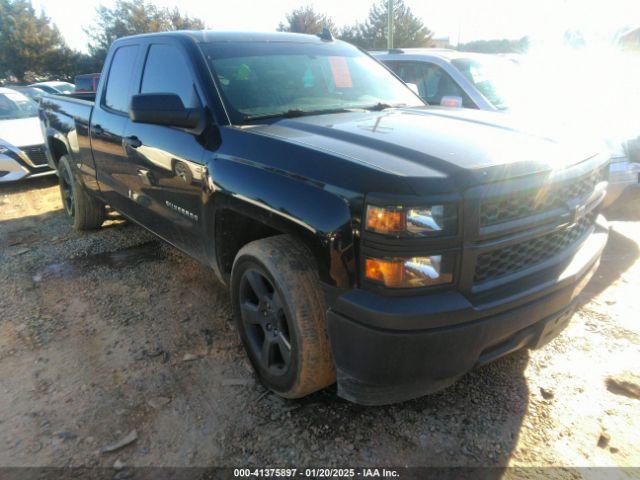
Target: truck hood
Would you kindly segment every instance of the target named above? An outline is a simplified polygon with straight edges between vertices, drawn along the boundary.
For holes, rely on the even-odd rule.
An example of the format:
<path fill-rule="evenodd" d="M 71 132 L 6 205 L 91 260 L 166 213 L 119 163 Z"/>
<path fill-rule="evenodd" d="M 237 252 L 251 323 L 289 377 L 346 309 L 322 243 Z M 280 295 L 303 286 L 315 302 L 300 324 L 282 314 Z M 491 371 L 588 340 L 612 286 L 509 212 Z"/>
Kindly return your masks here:
<path fill-rule="evenodd" d="M 44 141 L 38 117 L 6 120 L 0 120 L 0 142 L 4 142 L 16 147 L 20 147 L 43 144 Z"/>
<path fill-rule="evenodd" d="M 379 112 L 353 112 L 286 119 L 250 127 L 251 131 L 327 152 L 394 174 L 407 177 L 464 177 L 467 183 L 474 178 L 483 182 L 564 168 L 591 158 L 601 150 L 598 146 L 585 146 L 584 139 L 576 139 L 558 132 L 546 132 L 500 113 L 432 108 L 390 109 Z"/>

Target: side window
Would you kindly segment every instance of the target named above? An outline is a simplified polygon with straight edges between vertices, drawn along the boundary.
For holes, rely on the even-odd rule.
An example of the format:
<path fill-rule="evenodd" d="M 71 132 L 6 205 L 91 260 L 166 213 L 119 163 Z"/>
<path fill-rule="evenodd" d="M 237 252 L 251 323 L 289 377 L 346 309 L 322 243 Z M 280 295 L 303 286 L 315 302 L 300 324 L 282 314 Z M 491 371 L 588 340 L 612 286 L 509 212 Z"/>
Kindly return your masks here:
<path fill-rule="evenodd" d="M 417 85 L 420 96 L 431 105 L 440 105 L 443 97 L 448 96 L 453 96 L 462 98 L 462 106 L 466 108 L 476 108 L 461 87 L 440 67 L 432 63 L 426 62 L 399 62 L 391 68 L 407 83 L 413 83 Z"/>
<path fill-rule="evenodd" d="M 386 62 L 389 67 L 406 83 L 411 83 L 418 84 L 419 74 L 417 70 L 418 63 L 402 62 Z"/>
<path fill-rule="evenodd" d="M 185 107 L 192 108 L 200 104 L 194 88 L 194 84 L 186 60 L 176 46 L 164 44 L 155 44 L 150 47 L 146 61 L 140 89 L 140 93 L 174 93 L 180 96 Z"/>
<path fill-rule="evenodd" d="M 138 50 L 137 45 L 119 47 L 114 55 L 108 77 L 104 100 L 104 105 L 113 110 L 121 112 L 127 112 L 130 100 L 130 87 L 131 77 L 134 70 L 135 62 Z"/>

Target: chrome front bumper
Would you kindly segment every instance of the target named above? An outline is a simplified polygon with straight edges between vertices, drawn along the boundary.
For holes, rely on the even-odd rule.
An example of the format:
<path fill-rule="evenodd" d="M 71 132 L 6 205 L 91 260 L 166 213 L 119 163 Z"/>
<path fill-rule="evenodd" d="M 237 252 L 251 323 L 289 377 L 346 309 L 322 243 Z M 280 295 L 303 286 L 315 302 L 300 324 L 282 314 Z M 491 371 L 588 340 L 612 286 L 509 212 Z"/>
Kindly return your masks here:
<path fill-rule="evenodd" d="M 0 154 L 0 183 L 11 182 L 21 180 L 28 177 L 32 178 L 37 177 L 54 174 L 56 172 L 48 168 L 48 166 L 36 168 L 29 168 L 25 165 L 23 165 L 11 156 L 4 154 Z"/>

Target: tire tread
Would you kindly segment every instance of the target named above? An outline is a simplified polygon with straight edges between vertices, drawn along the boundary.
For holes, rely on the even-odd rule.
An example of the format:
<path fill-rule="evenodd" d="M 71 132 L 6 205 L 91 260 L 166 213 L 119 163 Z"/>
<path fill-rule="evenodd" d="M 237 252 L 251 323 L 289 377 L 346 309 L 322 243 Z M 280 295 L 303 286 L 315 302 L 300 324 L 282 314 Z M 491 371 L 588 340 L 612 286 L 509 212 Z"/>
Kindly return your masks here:
<path fill-rule="evenodd" d="M 333 384 L 336 378 L 336 372 L 332 357 L 326 326 L 326 311 L 324 298 L 313 255 L 302 242 L 289 235 L 278 235 L 248 243 L 242 248 L 236 258 L 236 263 L 245 256 L 256 258 L 264 264 L 282 288 L 286 288 L 287 301 L 296 318 L 292 321 L 300 323 L 295 328 L 299 334 L 300 366 L 296 380 L 291 388 L 285 392 L 276 392 L 285 398 L 298 398 L 309 394 Z"/>
<path fill-rule="evenodd" d="M 73 183 L 72 187 L 74 199 L 74 208 L 73 223 L 74 229 L 79 231 L 92 230 L 99 228 L 104 222 L 106 215 L 105 205 L 100 201 L 89 194 L 84 186 L 75 180 L 69 161 L 67 156 L 62 156 L 59 162 L 59 169 L 67 168 Z"/>

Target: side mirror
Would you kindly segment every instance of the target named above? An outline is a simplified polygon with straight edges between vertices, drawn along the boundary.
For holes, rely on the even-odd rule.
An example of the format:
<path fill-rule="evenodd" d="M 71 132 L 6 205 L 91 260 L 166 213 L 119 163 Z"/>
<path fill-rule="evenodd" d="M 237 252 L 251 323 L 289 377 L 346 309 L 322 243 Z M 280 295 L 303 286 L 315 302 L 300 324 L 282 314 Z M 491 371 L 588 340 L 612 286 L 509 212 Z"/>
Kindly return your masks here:
<path fill-rule="evenodd" d="M 140 94 L 132 96 L 129 111 L 129 116 L 132 121 L 136 123 L 145 123 L 186 128 L 195 128 L 199 125 L 202 115 L 202 109 L 197 109 L 185 108 L 181 99 L 177 94 L 163 93 L 150 93 L 146 94 Z"/>

